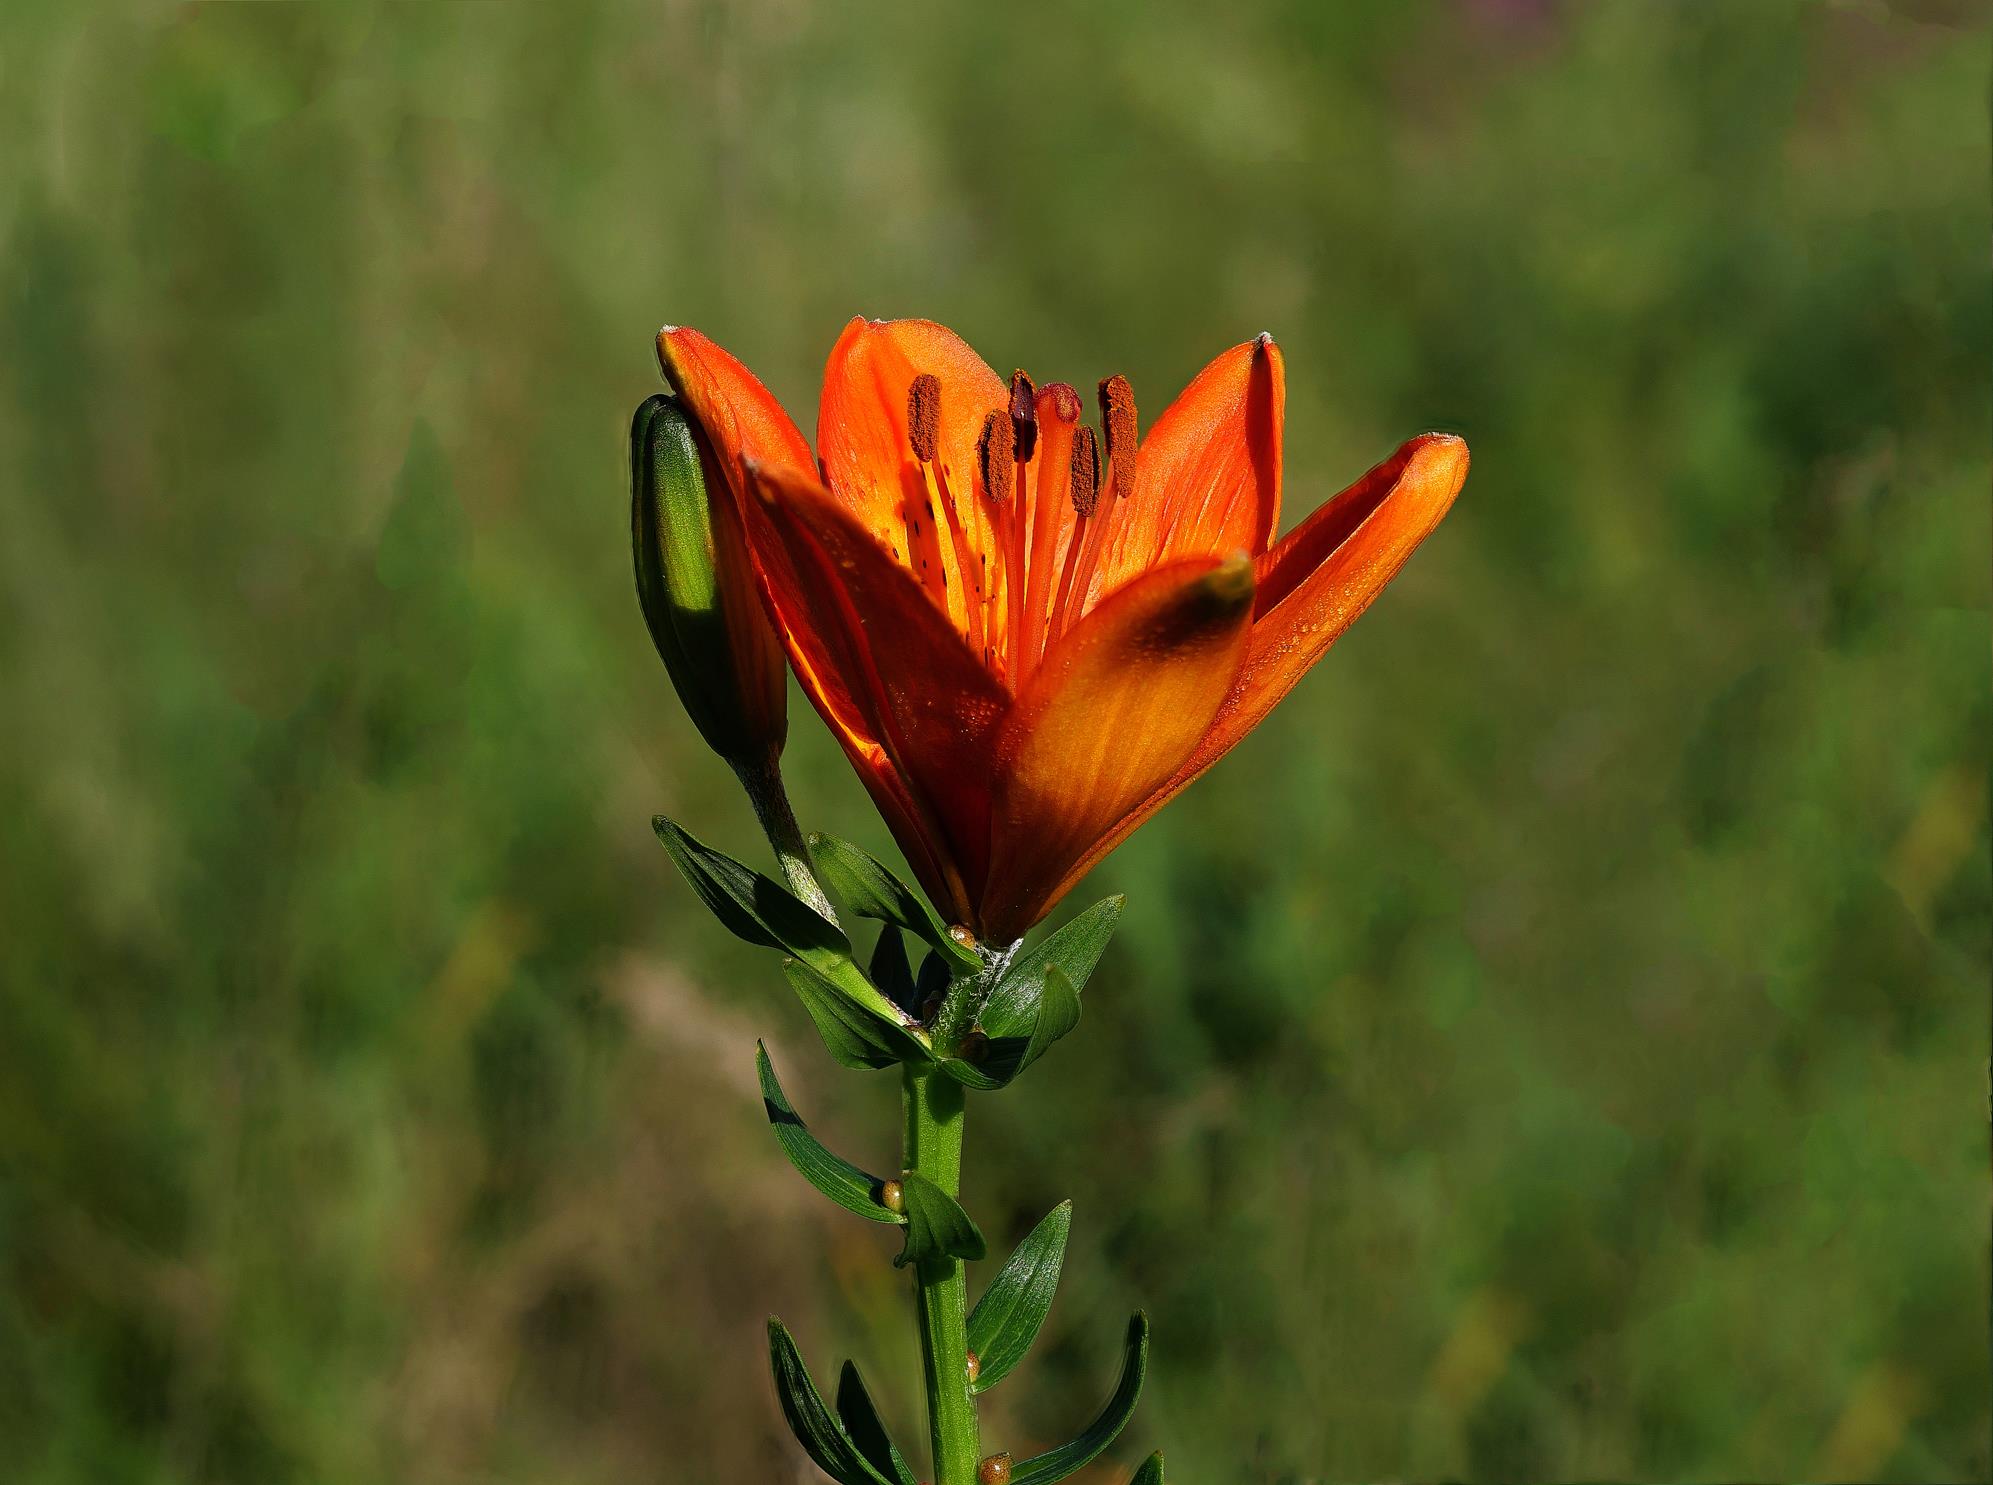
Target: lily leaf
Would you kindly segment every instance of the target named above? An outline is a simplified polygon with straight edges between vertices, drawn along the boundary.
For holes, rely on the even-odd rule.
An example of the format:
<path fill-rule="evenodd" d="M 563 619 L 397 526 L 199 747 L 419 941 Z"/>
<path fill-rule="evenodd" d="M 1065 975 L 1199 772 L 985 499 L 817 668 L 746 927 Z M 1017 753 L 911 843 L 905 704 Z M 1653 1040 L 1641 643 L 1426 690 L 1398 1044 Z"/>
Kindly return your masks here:
<path fill-rule="evenodd" d="M 983 1235 L 959 1203 L 918 1172 L 907 1172 L 901 1179 L 906 1221 L 906 1235 L 903 1250 L 894 1260 L 896 1268 L 949 1256 L 972 1261 L 984 1259 L 987 1249 Z"/>
<path fill-rule="evenodd" d="M 1023 992 L 1019 991 L 1001 1013 L 998 1025 L 1026 1028 L 1019 1034 L 990 1036 L 977 1062 L 970 1063 L 959 1056 L 942 1060 L 942 1066 L 950 1076 L 972 1088 L 992 1090 L 1006 1086 L 1045 1053 L 1055 1041 L 1069 1033 L 1079 1022 L 1082 1007 L 1078 996 L 1060 965 L 1050 964 L 1028 987 L 1034 998 L 1028 1006 L 1021 1003 Z M 987 1009 L 982 1027 L 987 1035 Z"/>
<path fill-rule="evenodd" d="M 1055 1207 L 1025 1237 L 979 1299 L 967 1322 L 969 1348 L 977 1355 L 979 1366 L 974 1388 L 977 1393 L 989 1390 L 1015 1367 L 1028 1350 L 1042 1326 L 1056 1290 L 1071 1222 L 1072 1204 L 1068 1200 Z"/>
<path fill-rule="evenodd" d="M 1022 952 L 999 979 L 977 1021 L 991 1039 L 1030 1035 L 1047 970 L 1056 964 L 1076 993 L 1084 989 L 1117 926 L 1125 898 L 1117 895 L 1094 904 L 1033 948 Z"/>
<path fill-rule="evenodd" d="M 890 1223 L 902 1223 L 905 1217 L 888 1209 L 878 1198 L 884 1183 L 828 1150 L 809 1130 L 782 1091 L 764 1047 L 757 1042 L 757 1070 L 766 1113 L 786 1157 L 812 1186 L 839 1206 L 871 1221 Z"/>
<path fill-rule="evenodd" d="M 746 942 L 782 950 L 810 966 L 845 998 L 892 1025 L 908 1026 L 911 1019 L 866 979 L 853 960 L 851 945 L 840 929 L 817 914 L 780 884 L 701 842 L 661 814 L 653 819 L 653 829 L 689 883 L 724 926 Z"/>
<path fill-rule="evenodd" d="M 921 938 L 963 972 L 979 969 L 982 962 L 974 949 L 953 939 L 941 918 L 921 895 L 899 880 L 883 863 L 849 842 L 828 834 L 813 833 L 807 842 L 818 877 L 825 887 L 855 914 L 893 924 Z"/>
<path fill-rule="evenodd" d="M 898 927 L 888 924 L 881 929 L 868 966 L 868 979 L 911 1017 L 918 1017 L 922 999 L 906 949 L 904 937 Z"/>
<path fill-rule="evenodd" d="M 838 987 L 804 961 L 792 958 L 783 960 L 784 974 L 816 1027 L 829 1053 L 841 1065 L 858 1070 L 885 1068 L 901 1062 L 927 1062 L 931 1057 L 924 1037 L 917 1037 L 912 1029 L 886 1021 L 840 994 Z"/>
<path fill-rule="evenodd" d="M 1145 1314 L 1138 1312 L 1130 1321 L 1125 1344 L 1123 1368 L 1114 1392 L 1098 1417 L 1080 1436 L 1062 1446 L 1014 1465 L 1011 1474 L 1011 1485 L 1046 1485 L 1064 1479 L 1088 1464 L 1110 1444 L 1125 1425 L 1134 1410 L 1146 1370 L 1149 1329 Z"/>
<path fill-rule="evenodd" d="M 1038 1008 L 1024 1053 L 1016 1070 L 1022 1072 L 1042 1056 L 1054 1042 L 1070 1032 L 1080 1021 L 1081 1007 L 1078 993 L 1062 968 L 1054 963 L 1046 969 Z"/>
<path fill-rule="evenodd" d="M 836 1416 L 825 1406 L 790 1335 L 779 1319 L 771 1317 L 768 1323 L 771 1362 L 781 1407 L 794 1435 L 813 1461 L 842 1485 L 898 1485 L 879 1472 L 862 1455 Z"/>
<path fill-rule="evenodd" d="M 953 975 L 949 962 L 942 956 L 931 951 L 923 957 L 918 973 L 916 993 L 918 997 L 916 1012 L 925 1008 L 931 999 L 945 994 L 951 986 Z"/>
<path fill-rule="evenodd" d="M 899 1485 L 918 1485 L 916 1478 L 893 1442 L 854 1363 L 846 1361 L 842 1369 L 835 1403 L 837 1414 L 854 1445 L 872 1467 Z"/>
<path fill-rule="evenodd" d="M 1163 1453 L 1158 1451 L 1150 1456 L 1137 1471 L 1129 1485 L 1164 1485 Z"/>

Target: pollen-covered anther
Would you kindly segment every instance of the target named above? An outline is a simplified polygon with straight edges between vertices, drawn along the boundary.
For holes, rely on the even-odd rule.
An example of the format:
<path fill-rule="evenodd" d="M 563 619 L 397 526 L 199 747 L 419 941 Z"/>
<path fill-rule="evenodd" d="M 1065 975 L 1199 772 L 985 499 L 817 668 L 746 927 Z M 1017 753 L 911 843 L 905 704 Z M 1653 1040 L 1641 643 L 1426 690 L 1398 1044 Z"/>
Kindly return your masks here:
<path fill-rule="evenodd" d="M 1124 376 L 1117 374 L 1100 381 L 1098 389 L 1108 465 L 1108 485 L 1111 496 L 1118 500 L 1133 493 L 1136 453 L 1139 429 L 1135 402 L 1131 385 Z"/>
<path fill-rule="evenodd" d="M 978 443 L 979 468 L 987 496 L 994 504 L 1008 501 L 1014 492 L 1015 479 L 1016 447 L 1014 426 L 1006 413 L 992 412 L 986 417 Z"/>
<path fill-rule="evenodd" d="M 1037 433 L 1036 408 L 1036 388 L 1031 379 L 1021 368 L 1014 371 L 1011 381 L 1010 410 L 1016 462 L 1030 462 L 1035 452 Z"/>
<path fill-rule="evenodd" d="M 909 440 L 916 459 L 923 463 L 933 463 L 937 453 L 940 388 L 938 380 L 933 374 L 923 373 L 914 378 L 908 393 L 907 416 Z"/>
<path fill-rule="evenodd" d="M 1070 464 L 1071 498 L 1076 513 L 1083 518 L 1090 517 L 1096 508 L 1099 491 L 1099 464 L 1096 437 L 1092 428 L 1083 426 L 1078 429 L 1072 445 Z"/>

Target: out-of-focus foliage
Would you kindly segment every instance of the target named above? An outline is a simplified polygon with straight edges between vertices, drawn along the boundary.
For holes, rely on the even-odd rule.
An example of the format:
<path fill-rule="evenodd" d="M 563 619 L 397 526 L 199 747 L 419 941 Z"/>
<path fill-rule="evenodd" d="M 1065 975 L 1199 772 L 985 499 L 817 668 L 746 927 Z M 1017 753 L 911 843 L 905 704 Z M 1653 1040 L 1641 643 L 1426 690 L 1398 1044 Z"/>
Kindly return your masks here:
<path fill-rule="evenodd" d="M 753 1061 L 761 1035 L 825 1141 L 869 1170 L 894 1166 L 892 1078 L 834 1069 L 767 957 L 718 933 L 650 834 L 656 810 L 763 866 L 749 811 L 671 697 L 630 592 L 625 435 L 663 319 L 700 325 L 749 360 L 809 425 L 820 358 L 849 314 L 931 314 L 1041 378 L 1129 373 L 1149 417 L 1210 353 L 1269 327 L 1288 353 L 1290 522 L 1420 427 L 1463 431 L 1476 461 L 1460 506 L 1395 587 L 1258 734 L 1101 869 L 1077 902 L 1125 889 L 1128 911 L 1075 1033 L 1011 1092 L 972 1099 L 968 1207 L 1002 1254 L 1062 1197 L 1076 1200 L 1064 1283 L 1034 1357 L 984 1403 L 988 1439 L 1022 1459 L 1078 1428 L 1111 1385 L 1120 1317 L 1141 1303 L 1156 1325 L 1149 1396 L 1104 1483 L 1161 1444 L 1181 1480 L 1987 1478 L 1988 592 L 1987 40 L 1962 0 L 1822 5 L 1460 0 L 932 8 L 860 3 L 80 7 L 25 0 L 0 19 L 0 695 L 0 1463 L 32 1484 L 800 1480 L 767 1376 L 761 1316 L 779 1310 L 823 1367 L 854 1352 L 902 1441 L 918 1441 L 912 1329 L 892 1231 L 852 1219 L 797 1179 L 768 1136 Z M 890 851 L 841 760 L 798 706 L 789 769 L 804 823 Z"/>

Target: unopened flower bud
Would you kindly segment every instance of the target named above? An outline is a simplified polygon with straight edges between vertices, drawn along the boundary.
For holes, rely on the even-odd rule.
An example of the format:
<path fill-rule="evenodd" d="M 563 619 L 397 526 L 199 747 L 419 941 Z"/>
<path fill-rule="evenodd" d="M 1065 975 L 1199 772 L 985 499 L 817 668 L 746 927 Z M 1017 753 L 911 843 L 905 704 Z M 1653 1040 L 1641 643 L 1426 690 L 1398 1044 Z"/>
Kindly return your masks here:
<path fill-rule="evenodd" d="M 894 1213 L 903 1213 L 905 1208 L 904 1194 L 902 1184 L 893 1180 L 887 1180 L 881 1184 L 879 1200 L 882 1205 Z"/>
<path fill-rule="evenodd" d="M 701 433 L 672 396 L 652 395 L 637 409 L 632 427 L 632 533 L 637 591 L 647 627 L 683 704 L 709 746 L 738 770 L 766 770 L 780 754 L 786 735 L 786 680 L 780 643 L 760 603 L 739 514 Z"/>
<path fill-rule="evenodd" d="M 979 1465 L 977 1478 L 980 1485 L 1008 1485 L 1012 1471 L 1012 1457 L 1006 1452 L 998 1452 L 983 1459 Z"/>
<path fill-rule="evenodd" d="M 966 1375 L 970 1383 L 974 1383 L 980 1378 L 981 1366 L 979 1357 L 975 1351 L 971 1350 L 966 1353 Z"/>

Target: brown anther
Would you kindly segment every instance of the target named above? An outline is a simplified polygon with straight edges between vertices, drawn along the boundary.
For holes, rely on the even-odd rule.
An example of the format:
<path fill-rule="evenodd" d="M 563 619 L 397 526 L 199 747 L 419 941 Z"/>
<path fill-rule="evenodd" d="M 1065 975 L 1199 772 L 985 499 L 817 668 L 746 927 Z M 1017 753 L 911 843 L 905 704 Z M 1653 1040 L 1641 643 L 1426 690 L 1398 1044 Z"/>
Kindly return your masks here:
<path fill-rule="evenodd" d="M 1098 501 L 1099 485 L 1098 451 L 1094 430 L 1083 425 L 1077 431 L 1072 447 L 1070 465 L 1071 497 L 1075 512 L 1083 518 L 1093 515 Z"/>
<path fill-rule="evenodd" d="M 966 1353 L 966 1372 L 968 1380 L 973 1384 L 979 1379 L 981 1368 L 980 1360 L 976 1352 L 971 1350 Z"/>
<path fill-rule="evenodd" d="M 1135 459 L 1138 438 L 1137 412 L 1131 385 L 1124 376 L 1117 374 L 1099 382 L 1098 389 L 1108 464 L 1108 482 L 1112 499 L 1121 499 L 1133 494 Z"/>
<path fill-rule="evenodd" d="M 998 1452 L 987 1457 L 979 1464 L 977 1477 L 979 1485 L 1007 1485 L 1011 1478 L 1012 1460 L 1008 1452 Z"/>
<path fill-rule="evenodd" d="M 1018 462 L 1029 462 L 1034 455 L 1037 435 L 1036 410 L 1036 389 L 1030 377 L 1019 368 L 1013 373 L 1009 409 L 1013 430 L 1015 457 Z"/>
<path fill-rule="evenodd" d="M 1014 426 L 1006 414 L 992 412 L 986 418 L 978 443 L 979 467 L 988 499 L 995 503 L 1007 501 L 1013 495 L 1015 480 L 1016 446 Z"/>
<path fill-rule="evenodd" d="M 889 1180 L 882 1183 L 879 1198 L 880 1204 L 896 1214 L 904 1211 L 904 1192 L 900 1182 Z"/>
<path fill-rule="evenodd" d="M 956 943 L 967 949 L 973 949 L 977 947 L 977 939 L 972 930 L 963 924 L 957 924 L 949 927 L 947 931 L 950 938 Z"/>
<path fill-rule="evenodd" d="M 908 393 L 907 416 L 910 443 L 916 459 L 923 463 L 932 463 L 936 458 L 940 394 L 938 379 L 933 374 L 923 373 L 914 378 Z"/>

